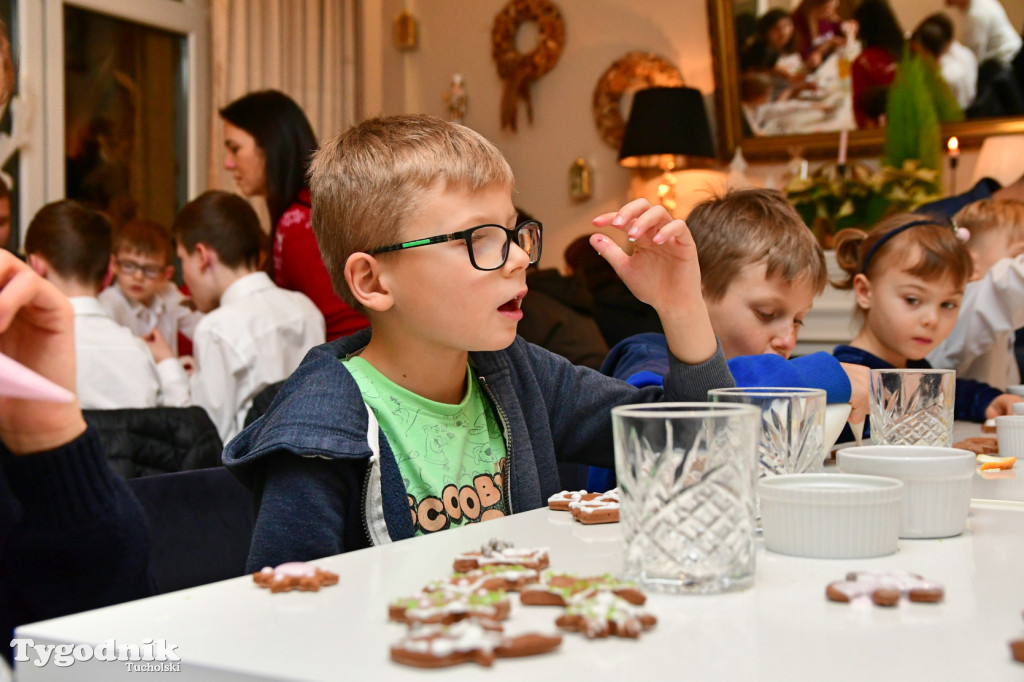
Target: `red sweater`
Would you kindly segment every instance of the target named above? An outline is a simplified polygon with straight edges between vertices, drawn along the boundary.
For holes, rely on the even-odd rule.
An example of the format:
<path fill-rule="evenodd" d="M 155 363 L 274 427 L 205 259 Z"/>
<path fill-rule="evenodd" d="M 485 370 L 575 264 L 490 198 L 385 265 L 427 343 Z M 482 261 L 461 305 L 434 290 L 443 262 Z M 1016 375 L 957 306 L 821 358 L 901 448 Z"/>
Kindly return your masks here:
<path fill-rule="evenodd" d="M 325 318 L 327 342 L 351 334 L 368 326 L 368 319 L 343 301 L 334 293 L 330 278 L 322 259 L 311 225 L 310 195 L 308 189 L 303 189 L 294 203 L 283 213 L 276 227 L 276 234 L 273 246 L 273 279 L 278 286 L 305 294 L 319 309 Z"/>

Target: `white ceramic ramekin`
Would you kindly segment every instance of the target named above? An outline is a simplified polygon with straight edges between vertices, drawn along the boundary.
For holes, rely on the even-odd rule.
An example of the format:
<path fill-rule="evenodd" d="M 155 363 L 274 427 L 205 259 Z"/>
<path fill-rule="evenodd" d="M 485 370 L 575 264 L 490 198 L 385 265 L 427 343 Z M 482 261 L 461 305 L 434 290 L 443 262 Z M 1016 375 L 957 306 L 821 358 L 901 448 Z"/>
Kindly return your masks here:
<path fill-rule="evenodd" d="M 1011 408 L 1014 415 L 1024 415 L 1024 402 L 1012 403 Z"/>
<path fill-rule="evenodd" d="M 1014 415 L 996 417 L 997 436 L 1000 456 L 1024 458 L 1024 415 Z"/>
<path fill-rule="evenodd" d="M 878 445 L 844 448 L 837 452 L 837 468 L 844 473 L 893 477 L 905 483 L 900 534 L 902 538 L 938 538 L 959 535 L 965 528 L 971 497 L 971 484 L 976 464 L 976 455 L 970 451 L 952 448 L 917 446 Z"/>
<path fill-rule="evenodd" d="M 791 555 L 820 558 L 856 558 L 880 556 L 893 553 L 897 548 L 900 524 L 903 483 L 892 478 L 839 474 L 803 474 L 761 478 L 758 483 L 764 540 L 767 550 Z"/>

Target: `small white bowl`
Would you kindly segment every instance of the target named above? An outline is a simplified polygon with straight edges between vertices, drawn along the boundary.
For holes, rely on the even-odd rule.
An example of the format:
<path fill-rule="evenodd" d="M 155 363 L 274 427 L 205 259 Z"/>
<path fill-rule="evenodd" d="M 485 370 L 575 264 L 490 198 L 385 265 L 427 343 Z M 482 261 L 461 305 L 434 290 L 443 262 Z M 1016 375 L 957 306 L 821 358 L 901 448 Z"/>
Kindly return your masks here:
<path fill-rule="evenodd" d="M 1024 384 L 1020 384 L 1018 385 L 1011 385 L 1007 387 L 1007 392 L 1016 395 L 1024 397 Z"/>
<path fill-rule="evenodd" d="M 1024 416 L 1019 415 L 995 417 L 1000 457 L 1024 457 Z"/>
<path fill-rule="evenodd" d="M 798 474 L 762 478 L 758 483 L 763 532 L 766 548 L 771 551 L 797 556 L 821 558 L 860 558 L 888 555 L 897 550 L 904 483 L 892 478 L 839 474 Z"/>
<path fill-rule="evenodd" d="M 825 411 L 824 430 L 823 442 L 824 440 L 825 459 L 828 459 L 829 452 L 838 439 L 847 423 L 847 420 L 852 409 L 850 404 L 846 403 L 827 404 Z"/>
<path fill-rule="evenodd" d="M 900 532 L 901 538 L 939 538 L 959 535 L 965 528 L 971 497 L 971 484 L 976 465 L 976 453 L 961 449 L 923 446 L 878 445 L 844 448 L 837 452 L 837 467 L 843 473 L 883 476 L 899 479 L 905 484 Z"/>
<path fill-rule="evenodd" d="M 1011 404 L 1011 408 L 1014 415 L 1024 415 L 1024 402 L 1019 402 Z"/>

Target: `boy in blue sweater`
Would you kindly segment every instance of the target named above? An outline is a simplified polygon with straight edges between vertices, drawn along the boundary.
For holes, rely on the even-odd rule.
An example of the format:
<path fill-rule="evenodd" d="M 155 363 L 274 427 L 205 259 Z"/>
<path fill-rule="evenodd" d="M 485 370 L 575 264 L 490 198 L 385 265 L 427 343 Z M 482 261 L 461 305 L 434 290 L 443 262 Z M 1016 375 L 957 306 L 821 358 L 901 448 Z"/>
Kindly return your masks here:
<path fill-rule="evenodd" d="M 839 363 L 830 354 L 822 352 L 790 360 L 804 318 L 828 281 L 823 251 L 792 206 L 779 191 L 746 188 L 695 205 L 686 221 L 696 245 L 702 276 L 702 289 L 714 330 L 719 339 L 738 386 L 787 386 L 826 389 L 829 403 L 852 402 L 854 420 L 864 416 L 867 408 L 867 372 L 859 366 Z M 642 334 L 623 341 L 612 349 L 601 370 L 639 386 L 659 382 L 667 367 L 662 335 Z"/>
<path fill-rule="evenodd" d="M 372 328 L 314 349 L 282 389 L 266 414 L 227 445 L 224 463 L 255 492 L 258 510 L 248 565 L 251 570 L 292 560 L 307 560 L 541 507 L 560 487 L 555 460 L 612 466 L 611 408 L 621 404 L 667 400 L 705 400 L 708 388 L 733 385 L 700 293 L 700 274 L 693 242 L 684 222 L 640 199 L 594 220 L 595 226 L 621 228 L 636 244 L 630 256 L 603 234 L 590 240 L 638 297 L 659 311 L 671 357 L 664 386 L 639 389 L 568 361 L 515 337 L 528 266 L 540 258 L 543 228 L 535 221 L 516 222 L 512 171 L 498 149 L 471 129 L 425 116 L 398 116 L 369 119 L 321 146 L 311 164 L 312 225 L 336 292 L 370 317 Z"/>
<path fill-rule="evenodd" d="M 863 421 L 868 408 L 867 369 L 855 364 L 841 363 L 828 353 L 820 352 L 790 360 L 803 320 L 828 281 L 823 251 L 791 204 L 777 190 L 745 189 L 707 200 L 694 207 L 686 221 L 695 242 L 702 276 L 702 290 L 711 320 L 738 386 L 825 388 L 829 403 L 852 403 L 851 422 Z M 626 339 L 611 349 L 601 371 L 637 386 L 659 385 L 668 366 L 664 336 L 657 334 L 640 334 Z M 599 492 L 615 485 L 612 470 L 593 469 L 586 487 Z"/>

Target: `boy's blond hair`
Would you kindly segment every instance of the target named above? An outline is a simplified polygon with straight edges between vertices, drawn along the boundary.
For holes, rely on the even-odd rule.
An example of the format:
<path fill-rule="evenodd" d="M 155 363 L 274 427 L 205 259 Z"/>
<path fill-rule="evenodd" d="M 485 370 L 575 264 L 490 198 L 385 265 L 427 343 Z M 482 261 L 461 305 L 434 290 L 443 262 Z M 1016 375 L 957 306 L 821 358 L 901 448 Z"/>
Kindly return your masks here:
<path fill-rule="evenodd" d="M 361 307 L 348 290 L 344 273 L 346 262 L 351 254 L 402 241 L 401 228 L 419 211 L 424 193 L 439 183 L 446 189 L 462 189 L 472 192 L 496 186 L 508 187 L 510 195 L 515 185 L 511 168 L 495 146 L 470 128 L 424 115 L 401 115 L 370 118 L 321 145 L 313 157 L 310 169 L 312 226 L 336 293 L 352 306 Z"/>
<path fill-rule="evenodd" d="M 822 249 L 791 204 L 778 191 L 761 189 L 732 190 L 723 196 L 707 199 L 694 207 L 686 220 L 696 245 L 701 274 L 703 295 L 708 301 L 718 301 L 724 296 L 733 280 L 744 266 L 765 262 L 768 277 L 777 277 L 787 282 L 806 281 L 820 294 L 827 283 L 827 270 Z"/>
<path fill-rule="evenodd" d="M 971 236 L 968 242 L 969 248 L 975 238 L 995 230 L 1006 228 L 1011 243 L 1024 240 L 1024 202 L 1011 199 L 984 199 L 969 204 L 963 208 L 955 215 L 954 219 L 958 227 L 964 227 L 970 231 Z"/>

